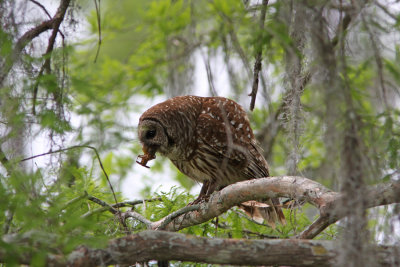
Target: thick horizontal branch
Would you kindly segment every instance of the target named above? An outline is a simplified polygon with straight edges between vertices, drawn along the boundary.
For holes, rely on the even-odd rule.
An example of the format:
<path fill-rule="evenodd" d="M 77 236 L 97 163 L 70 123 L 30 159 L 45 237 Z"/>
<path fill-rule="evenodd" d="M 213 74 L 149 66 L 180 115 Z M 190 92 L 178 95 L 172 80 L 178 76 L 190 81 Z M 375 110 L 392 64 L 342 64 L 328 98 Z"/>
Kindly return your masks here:
<path fill-rule="evenodd" d="M 189 212 L 174 219 L 164 229 L 170 231 L 177 231 L 184 228 L 202 223 L 216 217 L 237 205 L 250 200 L 259 200 L 267 198 L 285 197 L 311 203 L 323 212 L 327 205 L 339 197 L 339 194 L 328 189 L 319 183 L 303 177 L 291 176 L 283 176 L 279 177 L 272 177 L 256 179 L 235 183 L 211 195 L 209 201 L 200 204 L 200 210 Z M 164 219 L 153 223 L 151 229 L 157 229 Z"/>
<path fill-rule="evenodd" d="M 301 240 L 249 240 L 195 237 L 182 234 L 162 231 L 144 231 L 138 234 L 121 238 L 112 241 L 106 249 L 90 249 L 83 246 L 69 257 L 70 261 L 69 263 L 75 266 L 94 266 L 102 264 L 106 265 L 117 264 L 132 264 L 136 262 L 143 262 L 151 260 L 174 260 L 220 264 L 247 265 L 276 265 L 317 266 L 327 266 L 332 265 L 335 261 L 336 249 L 332 242 L 327 241 Z M 83 265 L 74 265 L 77 263 L 86 263 Z"/>
<path fill-rule="evenodd" d="M 197 237 L 177 233 L 161 231 L 144 231 L 136 234 L 112 240 L 105 249 L 93 249 L 81 246 L 69 255 L 66 260 L 62 257 L 57 255 L 48 255 L 47 266 L 100 266 L 121 264 L 122 265 L 132 265 L 138 262 L 145 262 L 151 260 L 173 260 L 219 264 L 244 265 L 267 265 L 314 266 L 337 266 L 340 245 L 336 241 L 316 240 L 292 240 L 287 239 L 261 240 L 211 238 Z M 399 266 L 399 248 L 386 246 L 377 246 L 373 248 L 380 266 Z M 29 263 L 30 258 L 27 254 L 20 263 Z M 0 250 L 0 261 L 3 253 Z"/>
<path fill-rule="evenodd" d="M 184 228 L 202 223 L 220 215 L 232 207 L 249 200 L 258 200 L 268 198 L 285 197 L 297 200 L 301 202 L 307 202 L 319 209 L 321 218 L 317 220 L 315 225 L 310 226 L 312 231 L 306 233 L 302 233 L 301 238 L 313 238 L 332 223 L 348 215 L 345 209 L 336 208 L 342 205 L 342 194 L 330 190 L 319 183 L 303 177 L 293 176 L 281 176 L 256 179 L 233 184 L 211 195 L 209 201 L 200 204 L 200 208 L 194 211 L 190 211 L 173 219 L 169 224 L 164 225 L 165 218 L 150 225 L 149 229 L 158 229 L 159 225 L 163 225 L 165 230 L 172 231 L 177 231 Z M 364 195 L 367 208 L 394 203 L 400 203 L 400 181 L 391 183 L 381 184 L 375 186 L 367 187 Z"/>

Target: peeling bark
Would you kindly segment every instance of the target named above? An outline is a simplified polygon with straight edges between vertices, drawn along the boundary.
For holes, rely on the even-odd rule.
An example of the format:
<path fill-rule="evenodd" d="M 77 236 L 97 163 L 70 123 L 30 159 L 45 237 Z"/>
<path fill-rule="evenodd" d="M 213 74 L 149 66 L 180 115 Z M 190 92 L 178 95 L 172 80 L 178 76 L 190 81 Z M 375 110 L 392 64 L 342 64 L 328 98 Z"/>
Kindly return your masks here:
<path fill-rule="evenodd" d="M 302 266 L 336 266 L 339 253 L 342 249 L 336 241 L 315 240 L 279 239 L 271 240 L 258 240 L 211 238 L 197 237 L 171 232 L 146 230 L 137 234 L 112 240 L 105 249 L 93 249 L 82 246 L 78 248 L 65 259 L 58 255 L 47 255 L 47 266 L 104 266 L 116 264 L 125 264 L 133 265 L 138 262 L 146 262 L 152 260 L 174 260 L 218 264 L 247 265 L 279 265 Z M 400 249 L 396 247 L 382 246 L 377 246 L 373 249 L 380 266 L 395 266 L 399 264 Z M 28 255 L 25 259 L 25 263 L 30 264 Z"/>

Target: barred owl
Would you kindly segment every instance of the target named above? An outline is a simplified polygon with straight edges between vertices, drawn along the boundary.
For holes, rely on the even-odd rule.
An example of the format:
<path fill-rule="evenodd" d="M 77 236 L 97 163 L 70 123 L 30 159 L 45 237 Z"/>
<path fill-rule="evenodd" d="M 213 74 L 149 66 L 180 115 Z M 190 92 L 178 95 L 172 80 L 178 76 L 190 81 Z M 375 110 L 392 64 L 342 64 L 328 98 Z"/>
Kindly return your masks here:
<path fill-rule="evenodd" d="M 140 163 L 145 166 L 147 161 L 155 158 L 156 152 L 169 158 L 180 171 L 192 179 L 203 184 L 199 197 L 195 202 L 207 197 L 214 191 L 236 182 L 269 176 L 268 166 L 258 146 L 245 111 L 240 105 L 233 101 L 222 97 L 179 96 L 167 100 L 152 107 L 143 113 L 139 120 L 138 135 L 145 154 Z M 284 216 L 278 205 L 279 199 L 270 199 L 261 207 L 252 202 L 240 205 L 245 211 L 258 219 L 263 218 L 272 226 L 276 220 L 284 223 Z"/>

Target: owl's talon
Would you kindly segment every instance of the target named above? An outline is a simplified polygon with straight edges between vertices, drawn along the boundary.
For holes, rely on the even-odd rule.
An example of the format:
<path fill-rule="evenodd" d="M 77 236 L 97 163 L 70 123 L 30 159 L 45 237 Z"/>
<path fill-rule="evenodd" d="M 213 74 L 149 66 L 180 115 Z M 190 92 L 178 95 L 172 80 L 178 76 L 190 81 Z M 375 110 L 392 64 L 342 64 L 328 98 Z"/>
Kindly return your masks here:
<path fill-rule="evenodd" d="M 188 206 L 190 206 L 198 204 L 205 202 L 208 202 L 210 197 L 211 196 L 204 195 L 200 195 L 202 196 L 198 196 L 198 198 L 197 198 L 193 201 L 188 204 Z"/>

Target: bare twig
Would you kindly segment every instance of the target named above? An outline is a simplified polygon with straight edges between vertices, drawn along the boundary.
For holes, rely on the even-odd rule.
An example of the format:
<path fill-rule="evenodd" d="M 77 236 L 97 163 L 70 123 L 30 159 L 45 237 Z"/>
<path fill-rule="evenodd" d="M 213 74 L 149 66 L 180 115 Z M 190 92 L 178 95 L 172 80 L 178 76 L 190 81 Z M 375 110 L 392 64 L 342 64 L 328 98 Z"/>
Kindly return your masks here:
<path fill-rule="evenodd" d="M 248 230 L 244 230 L 242 231 L 245 235 L 249 236 L 250 235 L 257 237 L 261 239 L 279 239 L 279 236 L 276 236 L 264 234 L 256 232 L 255 232 Z"/>
<path fill-rule="evenodd" d="M 374 4 L 378 6 L 384 13 L 390 17 L 397 23 L 399 14 L 394 14 L 388 10 L 389 9 L 377 1 L 374 1 Z"/>
<path fill-rule="evenodd" d="M 96 53 L 94 61 L 94 63 L 96 63 L 100 50 L 102 40 L 101 27 L 101 13 L 100 4 L 100 0 L 94 0 L 96 10 L 96 14 L 98 30 L 98 44 Z"/>
<path fill-rule="evenodd" d="M 50 14 L 47 10 L 42 4 L 37 1 L 33 0 L 28 0 L 31 2 L 35 4 L 41 8 L 45 13 L 48 17 L 50 19 L 51 19 L 51 15 Z"/>
<path fill-rule="evenodd" d="M 160 226 L 157 227 L 157 230 L 163 230 L 165 226 L 169 224 L 172 220 L 179 216 L 188 212 L 191 211 L 199 210 L 200 206 L 198 205 L 190 205 L 192 206 L 187 206 L 172 213 L 165 217 L 160 225 Z"/>
<path fill-rule="evenodd" d="M 83 217 L 87 217 L 100 212 L 108 211 L 112 213 L 113 214 L 117 214 L 118 212 L 117 208 L 126 207 L 131 207 L 139 204 L 143 204 L 145 202 L 161 201 L 161 198 L 156 198 L 140 200 L 128 201 L 116 203 L 111 205 L 104 201 L 93 196 L 88 196 L 86 192 L 85 193 L 85 194 L 70 201 L 65 205 L 69 205 L 68 203 L 74 201 L 74 202 L 79 200 L 83 198 L 86 198 L 98 204 L 103 207 L 90 211 L 81 216 Z"/>
<path fill-rule="evenodd" d="M 28 0 L 31 2 L 40 7 L 45 13 L 49 19 L 53 19 L 52 18 L 50 14 L 45 7 L 45 6 L 42 5 L 42 4 L 35 0 Z M 65 36 L 62 32 L 63 31 L 59 30 L 59 34 L 61 35 L 64 40 Z"/>
<path fill-rule="evenodd" d="M 315 221 L 298 235 L 295 237 L 298 239 L 312 239 L 322 232 L 325 228 L 337 221 L 334 219 L 330 219 L 329 216 L 320 216 L 322 217 L 318 217 L 316 221 Z"/>
<path fill-rule="evenodd" d="M 132 211 L 126 211 L 128 212 L 124 212 L 122 215 L 125 221 L 128 218 L 133 218 L 143 223 L 147 226 L 148 229 L 151 229 L 153 223 L 149 220 L 147 219 L 142 215 L 136 212 Z"/>
<path fill-rule="evenodd" d="M 35 84 L 33 89 L 32 104 L 32 114 L 35 115 L 36 115 L 36 104 L 37 96 L 40 80 L 41 76 L 42 77 L 46 64 L 43 64 L 37 76 Z"/>
<path fill-rule="evenodd" d="M 91 210 L 87 212 L 80 216 L 82 218 L 87 218 L 91 216 L 96 214 L 101 213 L 108 211 L 114 214 L 118 213 L 117 212 L 113 212 L 113 209 L 111 209 L 111 206 L 102 206 L 102 207 Z M 125 222 L 124 223 L 125 225 Z"/>
<path fill-rule="evenodd" d="M 254 73 L 253 71 L 254 76 L 253 81 L 252 90 L 249 96 L 251 96 L 250 110 L 252 111 L 254 110 L 256 98 L 258 90 L 259 80 L 259 74 L 261 70 L 262 66 L 262 38 L 259 37 L 256 46 L 256 52 L 254 68 Z M 260 29 L 260 35 L 262 36 L 264 29 L 265 20 L 267 7 L 269 1 L 267 0 L 263 0 L 262 5 L 259 24 Z"/>
<path fill-rule="evenodd" d="M 206 70 L 208 81 L 210 91 L 213 97 L 214 96 L 218 96 L 214 83 L 214 80 L 211 68 L 209 57 L 207 56 L 202 52 L 201 54 L 202 54 L 203 59 Z"/>
<path fill-rule="evenodd" d="M 157 197 L 157 198 L 146 199 L 140 200 L 136 200 L 121 202 L 117 203 L 112 205 L 112 207 L 116 208 L 123 207 L 130 207 L 147 202 L 161 201 L 162 199 L 161 197 Z"/>
<path fill-rule="evenodd" d="M 118 212 L 118 210 L 113 207 L 109 204 L 104 201 L 97 198 L 93 196 L 88 196 L 88 198 L 89 200 L 94 202 L 106 208 L 113 214 L 117 214 Z"/>

